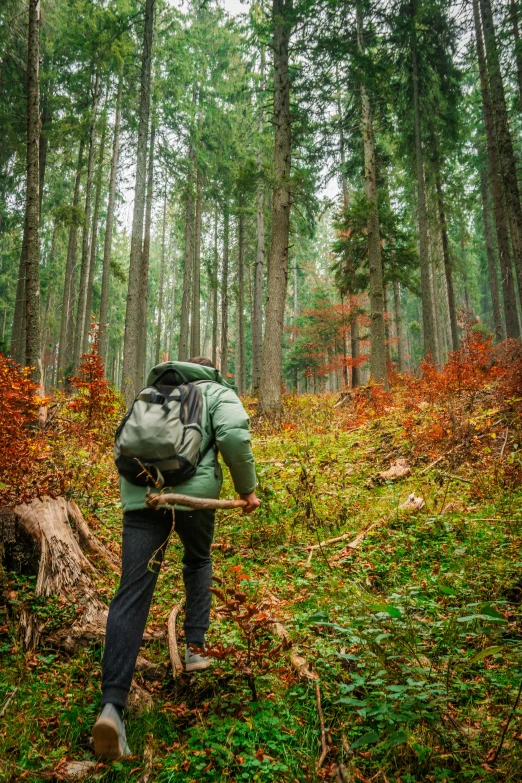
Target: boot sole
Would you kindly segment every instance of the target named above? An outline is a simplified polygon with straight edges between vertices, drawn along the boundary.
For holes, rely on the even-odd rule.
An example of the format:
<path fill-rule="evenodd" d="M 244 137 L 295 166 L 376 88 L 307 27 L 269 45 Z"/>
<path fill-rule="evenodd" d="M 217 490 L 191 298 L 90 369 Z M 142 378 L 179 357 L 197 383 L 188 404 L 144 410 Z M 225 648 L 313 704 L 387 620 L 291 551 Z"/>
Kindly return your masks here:
<path fill-rule="evenodd" d="M 92 734 L 94 741 L 94 752 L 96 757 L 106 759 L 113 760 L 118 759 L 124 756 L 123 750 L 121 746 L 117 727 L 115 723 L 107 718 L 100 718 L 93 727 Z"/>
<path fill-rule="evenodd" d="M 206 662 L 200 662 L 191 664 L 187 664 L 185 665 L 185 669 L 187 673 L 204 670 L 210 666 L 210 661 Z"/>

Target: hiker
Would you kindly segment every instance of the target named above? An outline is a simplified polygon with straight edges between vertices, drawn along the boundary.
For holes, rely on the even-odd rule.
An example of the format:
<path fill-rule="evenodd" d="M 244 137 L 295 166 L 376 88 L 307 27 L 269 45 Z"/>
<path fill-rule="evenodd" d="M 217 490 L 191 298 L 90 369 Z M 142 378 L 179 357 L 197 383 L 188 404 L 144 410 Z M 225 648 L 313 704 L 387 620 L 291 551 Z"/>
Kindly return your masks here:
<path fill-rule="evenodd" d="M 96 756 L 113 759 L 129 755 L 123 716 L 154 590 L 168 540 L 173 527 L 183 546 L 183 574 L 186 596 L 184 629 L 186 642 L 185 667 L 187 672 L 199 671 L 209 666 L 211 660 L 190 648 L 203 649 L 210 616 L 212 572 L 211 547 L 214 531 L 215 510 L 175 510 L 165 507 L 147 508 L 145 493 L 159 491 L 144 484 L 150 471 L 158 479 L 174 480 L 168 472 L 174 462 L 159 462 L 156 470 L 135 459 L 129 462 L 120 454 L 116 461 L 120 474 L 120 492 L 123 511 L 122 572 L 119 588 L 109 607 L 102 671 L 102 711 L 92 731 Z M 234 390 L 229 386 L 207 357 L 196 357 L 184 362 L 166 362 L 152 369 L 148 378 L 148 387 L 135 398 L 146 415 L 161 415 L 160 405 L 153 406 L 149 402 L 160 402 L 168 415 L 171 400 L 180 399 L 175 387 L 189 391 L 199 405 L 201 440 L 192 469 L 182 457 L 176 464 L 195 472 L 192 478 L 176 484 L 175 491 L 188 496 L 219 498 L 222 482 L 221 468 L 217 456 L 219 452 L 230 471 L 236 492 L 247 502 L 242 511 L 249 514 L 261 505 L 255 493 L 256 481 L 254 460 L 251 448 L 248 416 Z M 198 418 L 197 405 L 189 405 L 189 397 L 181 397 L 181 406 L 191 414 Z M 117 431 L 116 444 L 121 440 L 125 423 L 133 414 L 131 408 Z M 190 440 L 183 431 L 182 444 Z M 179 385 L 180 378 L 189 383 L 183 387 Z"/>

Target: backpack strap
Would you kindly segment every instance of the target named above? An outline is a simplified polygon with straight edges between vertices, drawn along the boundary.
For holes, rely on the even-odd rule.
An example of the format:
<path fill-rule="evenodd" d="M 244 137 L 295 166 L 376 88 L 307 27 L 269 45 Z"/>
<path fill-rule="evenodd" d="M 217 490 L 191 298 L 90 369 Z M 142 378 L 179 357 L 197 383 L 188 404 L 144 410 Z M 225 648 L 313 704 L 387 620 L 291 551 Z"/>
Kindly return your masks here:
<path fill-rule="evenodd" d="M 159 375 L 151 385 L 156 386 L 159 384 L 160 379 L 169 374 L 173 374 L 177 375 L 180 379 L 182 384 L 186 384 L 188 382 L 186 377 L 181 371 L 176 368 L 167 368 L 159 374 Z"/>

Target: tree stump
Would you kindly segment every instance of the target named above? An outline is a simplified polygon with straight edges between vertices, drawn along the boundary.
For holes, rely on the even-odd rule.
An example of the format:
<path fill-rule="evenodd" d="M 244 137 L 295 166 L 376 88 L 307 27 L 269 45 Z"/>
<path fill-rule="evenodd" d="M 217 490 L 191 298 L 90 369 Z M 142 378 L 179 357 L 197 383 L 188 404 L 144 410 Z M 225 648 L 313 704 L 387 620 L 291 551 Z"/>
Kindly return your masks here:
<path fill-rule="evenodd" d="M 23 646 L 27 649 L 35 647 L 44 634 L 49 642 L 71 651 L 81 644 L 103 640 L 108 609 L 98 596 L 91 577 L 97 571 L 84 554 L 74 534 L 69 519 L 80 520 L 84 524 L 78 526 L 89 545 L 100 556 L 108 552 L 89 530 L 76 504 L 63 498 L 44 497 L 2 512 L 0 516 L 0 538 L 6 567 L 27 574 L 37 574 L 35 596 L 44 599 L 52 596 L 62 600 L 64 605 L 76 605 L 75 617 L 58 630 L 46 633 L 47 622 L 42 622 L 37 615 L 24 608 L 21 612 L 19 620 Z"/>

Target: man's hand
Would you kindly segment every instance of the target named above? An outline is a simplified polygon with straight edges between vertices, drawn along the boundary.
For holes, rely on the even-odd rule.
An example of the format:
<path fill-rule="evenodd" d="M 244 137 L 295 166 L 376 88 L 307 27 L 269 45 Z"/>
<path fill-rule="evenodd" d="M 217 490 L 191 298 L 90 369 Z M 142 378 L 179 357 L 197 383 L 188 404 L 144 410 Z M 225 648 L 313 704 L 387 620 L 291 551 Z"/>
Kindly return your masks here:
<path fill-rule="evenodd" d="M 256 496 L 255 491 L 247 494 L 241 494 L 240 497 L 243 500 L 247 501 L 247 505 L 243 507 L 243 512 L 248 514 L 254 511 L 261 505 L 261 501 Z"/>

